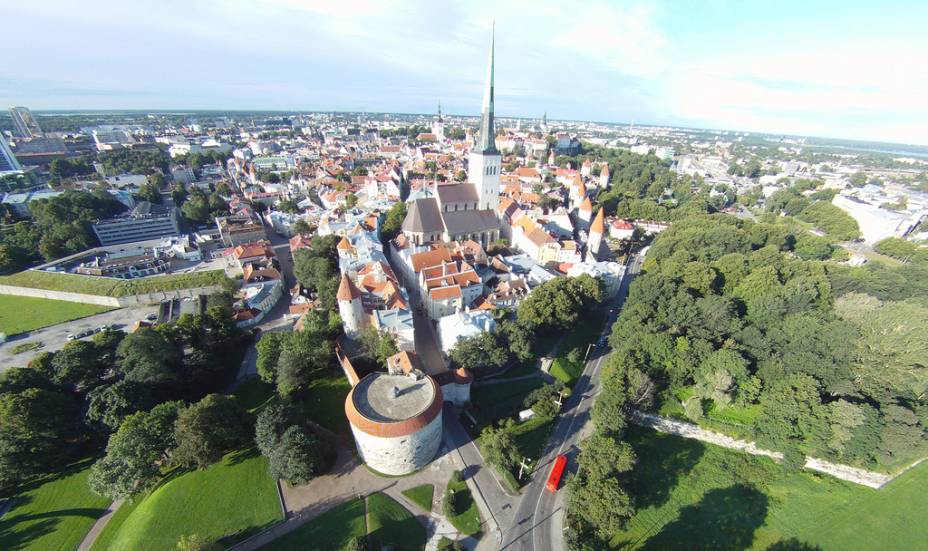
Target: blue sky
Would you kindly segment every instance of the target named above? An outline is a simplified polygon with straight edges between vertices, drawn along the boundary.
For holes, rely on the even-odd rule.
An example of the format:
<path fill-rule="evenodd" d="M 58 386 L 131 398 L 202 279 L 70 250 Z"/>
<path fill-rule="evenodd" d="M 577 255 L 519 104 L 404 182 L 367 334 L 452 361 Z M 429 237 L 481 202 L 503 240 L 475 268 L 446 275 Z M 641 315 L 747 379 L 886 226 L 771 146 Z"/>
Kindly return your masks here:
<path fill-rule="evenodd" d="M 0 105 L 26 105 L 36 109 L 250 109 L 432 112 L 440 98 L 445 112 L 478 115 L 492 19 L 497 25 L 497 112 L 501 115 L 574 119 L 682 125 L 928 144 L 928 2 L 669 1 L 649 2 L 535 0 L 446 2 L 439 0 L 186 0 L 32 0 L 0 4 L 5 49 L 0 78 Z"/>

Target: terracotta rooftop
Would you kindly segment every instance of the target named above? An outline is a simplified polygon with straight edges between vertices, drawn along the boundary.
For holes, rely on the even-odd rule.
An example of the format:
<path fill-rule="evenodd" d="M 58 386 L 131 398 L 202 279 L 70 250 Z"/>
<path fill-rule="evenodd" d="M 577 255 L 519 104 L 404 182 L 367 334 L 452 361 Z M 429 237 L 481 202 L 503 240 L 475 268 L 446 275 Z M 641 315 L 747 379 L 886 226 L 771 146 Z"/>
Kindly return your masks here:
<path fill-rule="evenodd" d="M 361 292 L 347 276 L 343 274 L 336 297 L 340 301 L 350 301 L 362 296 Z"/>

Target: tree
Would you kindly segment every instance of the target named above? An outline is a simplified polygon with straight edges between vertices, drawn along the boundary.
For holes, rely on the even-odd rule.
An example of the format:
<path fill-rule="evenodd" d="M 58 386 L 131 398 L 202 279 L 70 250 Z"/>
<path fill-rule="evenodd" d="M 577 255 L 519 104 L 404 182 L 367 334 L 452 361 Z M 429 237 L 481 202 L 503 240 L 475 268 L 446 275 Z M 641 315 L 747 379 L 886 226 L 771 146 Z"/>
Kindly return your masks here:
<path fill-rule="evenodd" d="M 286 333 L 274 332 L 263 332 L 256 345 L 257 355 L 256 367 L 259 376 L 264 382 L 272 383 L 276 382 L 277 366 L 281 350 L 281 345 L 288 337 Z"/>
<path fill-rule="evenodd" d="M 110 385 L 100 386 L 90 391 L 87 396 L 87 407 L 85 418 L 91 426 L 99 427 L 111 432 L 117 430 L 126 417 L 136 412 L 148 409 L 153 405 L 155 399 L 148 385 L 127 380 L 121 380 Z"/>
<path fill-rule="evenodd" d="M 148 412 L 139 412 L 128 416 L 116 432 L 110 437 L 106 450 L 106 455 L 92 466 L 88 481 L 92 490 L 98 494 L 115 500 L 147 489 L 157 481 L 160 476 L 160 464 L 168 458 L 176 443 L 174 426 L 183 405 L 179 402 L 168 402 L 158 405 Z"/>
<path fill-rule="evenodd" d="M 79 391 L 83 391 L 92 387 L 99 383 L 105 372 L 106 367 L 100 360 L 100 355 L 94 343 L 80 340 L 75 340 L 65 344 L 65 346 L 52 357 L 51 364 L 53 371 L 52 380 L 57 384 L 71 387 Z"/>
<path fill-rule="evenodd" d="M 601 282 L 585 274 L 578 277 L 563 277 L 546 282 L 539 286 L 519 305 L 517 313 L 518 321 L 530 329 L 542 332 L 548 332 L 569 327 L 576 322 L 582 310 L 602 301 L 604 297 Z"/>
<path fill-rule="evenodd" d="M 294 484 L 305 484 L 323 471 L 325 459 L 323 452 L 324 447 L 319 437 L 305 426 L 294 425 L 287 428 L 280 436 L 276 446 L 268 456 L 270 473 L 273 477 L 285 479 Z"/>
<path fill-rule="evenodd" d="M 177 377 L 180 360 L 180 354 L 176 347 L 159 332 L 151 328 L 141 328 L 123 339 L 118 346 L 116 353 L 120 370 L 128 380 L 145 383 L 165 383 L 175 381 Z"/>
<path fill-rule="evenodd" d="M 175 437 L 177 444 L 171 459 L 173 464 L 203 468 L 221 459 L 224 454 L 244 444 L 252 435 L 252 423 L 249 415 L 241 406 L 236 398 L 225 395 L 211 394 L 182 411 L 178 416 L 175 426 Z"/>
<path fill-rule="evenodd" d="M 71 451 L 81 436 L 78 431 L 79 413 L 79 404 L 72 395 L 40 388 L 29 388 L 18 393 L 8 393 L 0 395 L 0 488 L 23 480 L 29 477 L 42 474 L 71 457 Z"/>
<path fill-rule="evenodd" d="M 325 461 L 325 455 L 330 452 L 331 445 L 329 441 L 316 434 L 312 428 L 308 426 L 297 408 L 289 404 L 278 403 L 267 406 L 258 416 L 255 428 L 255 441 L 262 454 L 268 458 L 270 474 L 276 478 L 281 478 L 297 484 L 305 484 L 323 470 Z"/>
<path fill-rule="evenodd" d="M 631 470 L 635 462 L 635 456 L 629 445 L 606 436 L 593 436 L 582 443 L 577 475 L 571 478 L 568 484 L 568 506 L 570 510 L 592 525 L 600 537 L 607 538 L 624 528 L 626 522 L 635 513 L 632 501 L 622 484 L 621 475 Z"/>
<path fill-rule="evenodd" d="M 149 181 L 145 183 L 140 187 L 138 195 L 141 200 L 151 202 L 149 203 L 161 204 L 162 198 L 159 186 L 152 181 L 150 176 Z M 163 175 L 160 179 L 163 180 Z"/>
<path fill-rule="evenodd" d="M 821 404 L 818 383 L 808 375 L 795 373 L 772 382 L 770 388 L 761 395 L 760 403 L 762 412 L 755 421 L 755 430 L 758 436 L 758 443 L 779 450 L 795 449 L 804 451 L 821 449 L 830 439 L 829 429 L 827 421 L 827 413 Z"/>
<path fill-rule="evenodd" d="M 312 230 L 312 228 L 306 220 L 300 217 L 293 225 L 292 230 L 294 234 L 309 234 Z"/>
<path fill-rule="evenodd" d="M 179 182 L 175 182 L 171 189 L 171 194 L 172 200 L 177 208 L 182 208 L 187 199 L 188 195 L 187 191 L 183 183 Z"/>
<path fill-rule="evenodd" d="M 524 326 L 516 321 L 510 320 L 506 320 L 500 324 L 500 334 L 504 339 L 508 349 L 515 358 L 521 362 L 526 362 L 534 360 L 534 353 L 535 337 L 534 333 Z"/>
<path fill-rule="evenodd" d="M 407 206 L 405 202 L 401 201 L 397 201 L 387 212 L 385 219 L 380 228 L 380 234 L 382 242 L 386 243 L 392 240 L 400 233 L 402 224 L 405 219 L 407 212 Z"/>
<path fill-rule="evenodd" d="M 363 328 L 360 335 L 360 343 L 365 356 L 374 360 L 381 365 L 385 365 L 388 358 L 399 352 L 393 337 L 388 333 L 384 331 L 380 331 L 372 325 Z"/>
<path fill-rule="evenodd" d="M 481 443 L 481 449 L 486 460 L 498 468 L 505 470 L 511 470 L 522 458 L 510 432 L 504 429 L 488 426 L 483 429 L 480 439 Z"/>
<path fill-rule="evenodd" d="M 277 366 L 277 391 L 282 396 L 289 396 L 303 389 L 317 376 L 323 372 L 329 367 L 333 342 L 323 339 L 320 334 L 304 331 L 295 333 L 283 344 Z"/>
<path fill-rule="evenodd" d="M 181 212 L 186 219 L 197 224 L 203 224 L 207 222 L 210 216 L 210 205 L 209 200 L 202 191 L 196 188 L 188 195 L 181 208 Z"/>
<path fill-rule="evenodd" d="M 505 365 L 508 359 L 508 352 L 498 333 L 492 332 L 484 332 L 477 335 L 458 340 L 450 354 L 453 365 L 470 370 L 476 373 L 492 372 L 501 368 Z"/>

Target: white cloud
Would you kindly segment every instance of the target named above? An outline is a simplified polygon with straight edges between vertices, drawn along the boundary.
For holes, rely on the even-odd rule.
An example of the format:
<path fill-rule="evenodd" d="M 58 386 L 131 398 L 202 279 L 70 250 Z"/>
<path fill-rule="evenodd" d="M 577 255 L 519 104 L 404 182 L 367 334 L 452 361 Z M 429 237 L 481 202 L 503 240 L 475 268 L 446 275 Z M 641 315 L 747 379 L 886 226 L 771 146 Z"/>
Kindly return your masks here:
<path fill-rule="evenodd" d="M 612 69 L 628 75 L 643 77 L 653 77 L 659 75 L 669 63 L 667 38 L 655 19 L 656 11 L 653 4 L 649 5 L 638 4 L 629 6 L 605 3 L 583 5 L 580 10 L 558 21 L 570 27 L 556 33 L 551 41 L 554 47 L 569 50 L 575 54 L 590 58 Z"/>

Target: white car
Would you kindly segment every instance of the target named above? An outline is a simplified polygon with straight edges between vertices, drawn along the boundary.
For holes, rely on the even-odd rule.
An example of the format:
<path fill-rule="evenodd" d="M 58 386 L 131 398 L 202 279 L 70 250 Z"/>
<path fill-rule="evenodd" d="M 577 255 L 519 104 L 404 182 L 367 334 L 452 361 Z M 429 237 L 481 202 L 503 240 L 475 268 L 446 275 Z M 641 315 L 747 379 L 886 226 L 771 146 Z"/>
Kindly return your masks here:
<path fill-rule="evenodd" d="M 72 341 L 76 339 L 75 335 L 71 334 L 68 334 L 66 338 L 67 341 Z"/>

